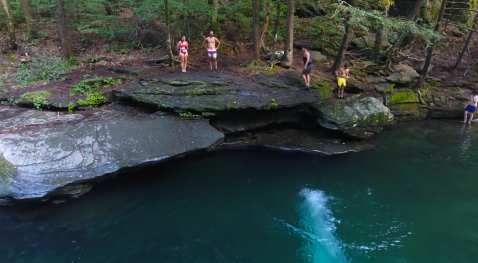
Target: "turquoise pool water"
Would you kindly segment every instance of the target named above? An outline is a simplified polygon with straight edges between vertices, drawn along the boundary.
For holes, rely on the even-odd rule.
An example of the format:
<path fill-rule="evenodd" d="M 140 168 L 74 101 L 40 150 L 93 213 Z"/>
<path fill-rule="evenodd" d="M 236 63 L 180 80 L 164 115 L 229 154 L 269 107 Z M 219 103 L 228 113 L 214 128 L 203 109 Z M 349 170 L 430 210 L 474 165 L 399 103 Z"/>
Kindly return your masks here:
<path fill-rule="evenodd" d="M 288 153 L 257 149 L 227 151 L 188 157 L 118 177 L 98 185 L 89 193 L 80 199 L 58 205 L 39 205 L 15 208 L 15 211 L 0 209 L 0 262 L 221 262 L 328 263 L 361 262 L 422 263 L 475 262 L 478 255 L 478 126 L 464 126 L 457 121 L 399 123 L 380 134 L 380 148 L 374 151 L 328 157 Z"/>

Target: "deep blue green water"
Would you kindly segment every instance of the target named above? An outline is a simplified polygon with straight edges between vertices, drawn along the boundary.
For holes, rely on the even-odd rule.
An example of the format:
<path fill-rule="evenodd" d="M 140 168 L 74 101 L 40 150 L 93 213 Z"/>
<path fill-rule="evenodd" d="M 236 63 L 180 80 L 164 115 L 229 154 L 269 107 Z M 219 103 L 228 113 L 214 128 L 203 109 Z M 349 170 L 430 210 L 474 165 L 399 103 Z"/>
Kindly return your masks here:
<path fill-rule="evenodd" d="M 41 214 L 26 221 L 18 220 L 18 213 L 0 210 L 0 262 L 259 262 L 290 263 L 294 262 L 327 263 L 362 262 L 420 263 L 477 262 L 478 250 L 478 123 L 470 128 L 457 122 L 400 123 L 380 134 L 380 149 L 368 152 L 328 157 L 322 157 L 254 149 L 239 151 L 228 151 L 189 157 L 128 174 L 96 186 L 90 193 L 75 201 L 57 205 L 22 208 L 23 214 Z"/>

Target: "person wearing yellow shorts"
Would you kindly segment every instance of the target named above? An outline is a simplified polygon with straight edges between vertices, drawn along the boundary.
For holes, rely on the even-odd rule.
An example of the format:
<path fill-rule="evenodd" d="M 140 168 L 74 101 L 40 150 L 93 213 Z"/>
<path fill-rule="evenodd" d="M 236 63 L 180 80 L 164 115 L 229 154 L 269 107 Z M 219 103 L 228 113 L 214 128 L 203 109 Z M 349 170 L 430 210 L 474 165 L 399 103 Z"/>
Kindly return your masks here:
<path fill-rule="evenodd" d="M 348 65 L 349 64 L 345 63 L 343 68 L 340 68 L 339 72 L 338 73 L 338 98 L 343 98 L 344 94 L 344 89 L 346 85 L 346 79 L 350 78 L 349 77 L 349 72 Z"/>

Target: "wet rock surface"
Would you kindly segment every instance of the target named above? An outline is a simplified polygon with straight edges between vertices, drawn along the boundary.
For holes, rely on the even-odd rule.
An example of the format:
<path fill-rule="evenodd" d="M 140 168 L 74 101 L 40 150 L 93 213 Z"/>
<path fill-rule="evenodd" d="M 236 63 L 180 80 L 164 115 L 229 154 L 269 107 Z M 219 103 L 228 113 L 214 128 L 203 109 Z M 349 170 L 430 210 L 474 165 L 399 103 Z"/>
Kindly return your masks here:
<path fill-rule="evenodd" d="M 19 128 L 38 125 L 63 122 L 76 122 L 84 119 L 84 116 L 80 114 L 75 114 L 61 115 L 56 112 L 46 112 L 30 110 L 19 108 L 0 108 L 0 131 L 15 128 Z"/>
<path fill-rule="evenodd" d="M 328 136 L 322 132 L 317 131 L 297 130 L 288 129 L 270 133 L 264 134 L 260 136 L 255 140 L 255 145 L 277 150 L 299 152 L 311 154 L 326 155 L 333 155 L 371 150 L 379 146 L 376 139 L 360 140 L 345 140 L 339 137 Z"/>
<path fill-rule="evenodd" d="M 368 138 L 373 136 L 378 133 L 383 129 L 382 126 L 393 123 L 394 117 L 390 110 L 386 107 L 377 99 L 369 97 L 359 99 L 333 100 L 324 101 L 312 104 L 309 108 L 318 118 L 320 125 L 327 129 L 340 131 L 350 136 L 358 138 Z"/>
<path fill-rule="evenodd" d="M 419 103 L 406 103 L 404 104 L 398 104 L 390 106 L 390 110 L 394 115 L 396 121 L 402 121 L 421 120 L 426 119 L 428 116 L 429 108 Z"/>
<path fill-rule="evenodd" d="M 158 76 L 147 77 L 143 79 L 149 83 L 145 86 L 135 83 L 115 91 L 115 95 L 118 101 L 137 104 L 163 110 L 181 112 L 218 112 L 250 109 L 259 110 L 266 110 L 304 106 L 322 99 L 320 90 L 312 89 L 308 91 L 301 90 L 301 86 L 295 85 L 290 81 L 277 80 L 269 85 L 260 85 L 254 82 L 249 82 L 237 77 L 218 72 L 205 73 L 194 73 L 186 75 L 180 73 Z"/>
<path fill-rule="evenodd" d="M 18 129 L 14 127 L 0 132 L 0 152 L 5 164 L 14 168 L 16 172 L 2 179 L 0 194 L 3 200 L 15 199 L 24 201 L 45 200 L 55 196 L 78 196 L 88 191 L 91 187 L 92 182 L 100 181 L 112 176 L 121 171 L 155 163 L 171 158 L 210 147 L 222 139 L 224 135 L 212 127 L 204 120 L 182 120 L 176 117 L 167 116 L 163 117 L 133 117 L 123 113 L 103 112 L 85 118 L 75 123 L 63 123 L 55 124 L 48 120 L 32 128 Z M 20 124 L 24 123 L 19 116 L 9 117 L 3 110 L 0 126 L 11 125 L 13 117 Z M 37 111 L 33 113 L 27 111 L 22 113 L 27 119 L 30 114 L 36 114 L 38 119 L 48 119 L 49 113 Z M 81 119 L 77 116 L 67 115 L 76 120 Z"/>

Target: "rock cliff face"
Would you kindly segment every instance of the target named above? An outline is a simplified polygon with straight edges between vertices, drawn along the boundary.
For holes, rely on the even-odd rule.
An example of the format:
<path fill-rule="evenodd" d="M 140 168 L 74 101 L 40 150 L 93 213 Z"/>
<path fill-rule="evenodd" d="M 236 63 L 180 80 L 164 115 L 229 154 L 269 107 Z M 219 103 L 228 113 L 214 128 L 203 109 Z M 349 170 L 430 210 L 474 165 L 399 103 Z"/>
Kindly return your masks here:
<path fill-rule="evenodd" d="M 250 83 L 239 78 L 214 72 L 187 75 L 175 74 L 144 78 L 137 84 L 132 84 L 115 92 L 117 102 L 144 106 L 162 111 L 151 114 L 136 115 L 120 111 L 104 110 L 88 114 L 64 114 L 15 108 L 0 108 L 0 203 L 7 204 L 16 201 L 61 201 L 68 197 L 78 197 L 89 191 L 94 184 L 128 170 L 136 169 L 195 152 L 205 150 L 252 146 L 288 151 L 296 151 L 311 154 L 332 155 L 374 149 L 378 144 L 373 140 L 355 140 L 370 137 L 382 130 L 382 126 L 393 122 L 393 117 L 388 108 L 376 99 L 369 97 L 360 99 L 330 100 L 331 90 L 327 83 L 314 75 L 310 91 L 301 90 L 300 75 L 289 73 L 274 77 L 258 76 Z M 334 133 L 326 132 L 322 127 L 340 132 Z M 340 135 L 344 133 L 355 138 L 351 140 Z"/>

